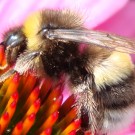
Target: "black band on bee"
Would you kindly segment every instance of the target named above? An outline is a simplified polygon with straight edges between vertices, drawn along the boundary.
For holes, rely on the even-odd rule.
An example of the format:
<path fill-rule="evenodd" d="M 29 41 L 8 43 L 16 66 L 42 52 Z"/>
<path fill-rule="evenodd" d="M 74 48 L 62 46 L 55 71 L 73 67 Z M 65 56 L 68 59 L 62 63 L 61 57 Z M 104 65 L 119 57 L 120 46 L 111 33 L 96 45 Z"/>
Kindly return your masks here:
<path fill-rule="evenodd" d="M 56 78 L 60 76 L 62 74 L 60 73 L 65 73 L 70 74 L 71 79 L 69 80 L 74 81 L 71 83 L 78 84 L 81 82 L 82 82 L 84 76 L 85 77 L 87 73 L 87 71 L 85 69 L 86 61 L 87 63 L 88 55 L 85 53 L 79 53 L 78 45 L 76 43 L 72 42 L 65 43 L 61 42 L 57 42 L 59 43 L 53 43 L 49 46 L 48 47 L 46 51 L 42 57 L 42 59 L 44 62 L 44 68 L 47 74 L 52 77 L 56 77 Z"/>
<path fill-rule="evenodd" d="M 125 108 L 134 103 L 135 102 L 135 98 L 134 85 L 135 84 L 134 73 L 132 74 L 126 79 L 121 82 L 117 83 L 119 84 L 112 85 L 110 86 L 106 84 L 104 88 L 103 87 L 99 93 L 98 91 L 98 95 L 102 98 L 101 99 L 103 102 L 105 108 L 111 109 L 113 110 Z"/>
<path fill-rule="evenodd" d="M 56 28 L 58 29 L 63 28 L 61 29 L 68 28 L 78 28 L 82 27 L 83 22 L 82 21 L 81 17 L 77 14 L 69 10 L 64 11 L 63 9 L 63 11 L 59 10 L 55 10 L 55 13 L 54 10 L 43 10 L 45 11 L 41 12 L 42 22 L 41 21 L 41 26 L 44 27 L 51 29 L 51 28 L 56 29 Z"/>
<path fill-rule="evenodd" d="M 42 37 L 45 38 L 51 39 L 51 35 L 50 35 L 52 31 L 50 30 L 59 29 L 76 29 L 82 27 L 82 20 L 79 15 L 72 12 L 68 10 L 66 11 L 61 12 L 60 10 L 56 10 L 54 13 L 54 10 L 46 10 L 42 12 L 41 13 L 42 18 L 41 25 L 41 30 L 37 33 L 41 33 Z"/>

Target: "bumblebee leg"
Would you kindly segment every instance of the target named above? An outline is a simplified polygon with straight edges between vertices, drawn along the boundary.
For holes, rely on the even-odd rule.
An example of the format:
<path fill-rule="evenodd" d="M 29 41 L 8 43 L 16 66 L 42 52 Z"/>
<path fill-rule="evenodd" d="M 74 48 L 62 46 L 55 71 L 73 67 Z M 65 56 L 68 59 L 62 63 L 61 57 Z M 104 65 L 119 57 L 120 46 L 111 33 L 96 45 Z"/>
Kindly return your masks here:
<path fill-rule="evenodd" d="M 4 81 L 16 72 L 14 69 L 9 69 L 9 70 L 0 76 L 0 82 L 3 82 Z"/>
<path fill-rule="evenodd" d="M 2 82 L 6 80 L 6 79 L 16 72 L 17 72 L 21 75 L 26 72 L 30 70 L 31 70 L 35 71 L 35 75 L 37 76 L 39 71 L 41 74 L 44 74 L 42 73 L 41 72 L 43 71 L 42 68 L 43 70 L 42 65 L 42 60 L 40 58 L 41 55 L 43 55 L 41 51 L 34 51 L 32 52 L 26 52 L 20 55 L 15 65 L 12 69 L 10 69 L 6 72 L 0 76 L 0 82 Z M 37 63 L 38 60 L 38 65 Z M 40 69 L 39 67 L 40 65 Z"/>
<path fill-rule="evenodd" d="M 78 117 L 81 118 L 82 122 L 81 124 L 82 130 L 86 131 L 90 129 L 90 130 L 92 133 L 94 135 L 97 130 L 99 126 L 97 119 L 99 117 L 98 106 L 97 102 L 94 99 L 93 94 L 91 89 L 89 88 L 90 89 L 85 89 L 83 92 L 79 93 L 79 97 L 77 102 L 78 106 L 77 104 L 78 108 Z"/>
<path fill-rule="evenodd" d="M 18 72 L 18 73 L 22 75 L 23 74 L 27 72 L 28 71 L 30 71 L 34 74 L 32 75 L 38 76 L 42 76 L 44 73 L 44 68 L 42 58 L 41 58 L 43 54 L 43 52 L 39 50 L 39 51 L 26 52 L 20 55 L 16 62 L 15 67 L 14 65 L 14 70 Z"/>
<path fill-rule="evenodd" d="M 101 105 L 100 107 L 100 100 L 96 95 L 95 93 L 97 92 L 95 84 L 93 79 L 95 78 L 91 75 L 87 75 L 78 85 L 74 86 L 74 89 L 76 97 L 76 105 L 78 109 L 78 118 L 81 118 L 82 122 L 81 125 L 82 129 L 81 130 L 85 131 L 90 130 L 92 135 L 95 135 L 96 132 L 99 133 L 101 129 L 103 121 L 102 122 L 103 114 L 103 110 Z"/>

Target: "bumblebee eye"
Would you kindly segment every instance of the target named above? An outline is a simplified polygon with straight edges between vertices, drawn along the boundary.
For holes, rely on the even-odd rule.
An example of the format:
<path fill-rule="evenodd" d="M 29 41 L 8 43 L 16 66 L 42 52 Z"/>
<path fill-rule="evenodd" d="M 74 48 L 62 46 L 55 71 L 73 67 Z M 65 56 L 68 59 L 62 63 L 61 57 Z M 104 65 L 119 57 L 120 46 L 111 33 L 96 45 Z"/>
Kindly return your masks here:
<path fill-rule="evenodd" d="M 13 31 L 6 34 L 8 35 L 5 36 L 3 44 L 6 46 L 4 47 L 14 47 L 21 44 L 21 43 L 25 41 L 25 37 L 23 33 L 19 30 L 17 31 Z"/>
<path fill-rule="evenodd" d="M 22 38 L 22 37 L 19 36 L 21 35 L 13 34 L 9 36 L 6 41 L 6 42 L 7 47 L 9 45 L 14 46 L 20 42 Z"/>

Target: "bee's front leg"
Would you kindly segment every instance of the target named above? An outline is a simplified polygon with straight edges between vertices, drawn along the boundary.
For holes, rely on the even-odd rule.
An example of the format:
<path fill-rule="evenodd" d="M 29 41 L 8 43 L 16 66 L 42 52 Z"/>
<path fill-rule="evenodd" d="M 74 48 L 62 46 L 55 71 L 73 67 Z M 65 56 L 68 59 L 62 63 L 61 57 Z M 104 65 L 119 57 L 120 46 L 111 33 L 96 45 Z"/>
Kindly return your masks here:
<path fill-rule="evenodd" d="M 35 71 L 33 73 L 33 75 L 38 76 L 40 76 L 44 74 L 43 70 L 42 59 L 41 60 L 42 51 L 34 51 L 32 52 L 26 52 L 20 55 L 17 60 L 15 64 L 15 66 L 12 66 L 14 67 L 10 69 L 6 72 L 0 76 L 0 82 L 2 82 L 6 80 L 8 78 L 13 74 L 16 72 L 17 72 L 21 75 L 31 70 L 31 71 Z M 38 65 L 37 63 L 38 61 Z"/>
<path fill-rule="evenodd" d="M 97 98 L 96 96 L 95 98 L 95 92 L 97 91 L 93 89 L 95 89 L 93 85 L 95 83 L 91 83 L 93 82 L 91 78 L 89 76 L 82 82 L 78 84 L 80 85 L 75 86 L 73 90 L 74 90 L 76 97 L 76 104 L 78 111 L 78 118 L 81 118 L 81 130 L 84 131 L 90 130 L 91 131 L 93 135 L 98 131 L 96 130 L 100 130 L 101 127 L 102 113 L 99 108 L 100 108 Z"/>

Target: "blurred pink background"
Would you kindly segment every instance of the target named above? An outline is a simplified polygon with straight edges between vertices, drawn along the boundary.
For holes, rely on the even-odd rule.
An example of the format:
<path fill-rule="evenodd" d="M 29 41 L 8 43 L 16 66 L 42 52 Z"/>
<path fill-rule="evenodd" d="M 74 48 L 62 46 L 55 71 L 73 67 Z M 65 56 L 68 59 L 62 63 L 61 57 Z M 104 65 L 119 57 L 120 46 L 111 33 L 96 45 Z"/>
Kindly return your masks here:
<path fill-rule="evenodd" d="M 135 39 L 135 0 L 22 0 L 24 1 L 18 0 L 0 0 L 0 19 L 1 17 L 0 24 L 0 40 L 1 42 L 2 33 L 10 28 L 10 27 L 18 25 L 22 23 L 23 21 L 31 12 L 46 8 L 61 9 L 71 9 L 79 12 L 84 15 L 85 24 L 88 28 L 100 30 L 118 34 L 124 36 Z M 132 125 L 132 126 L 126 129 L 125 129 L 116 135 L 135 135 L 135 125 Z M 132 58 L 135 63 L 135 59 L 133 55 Z"/>

